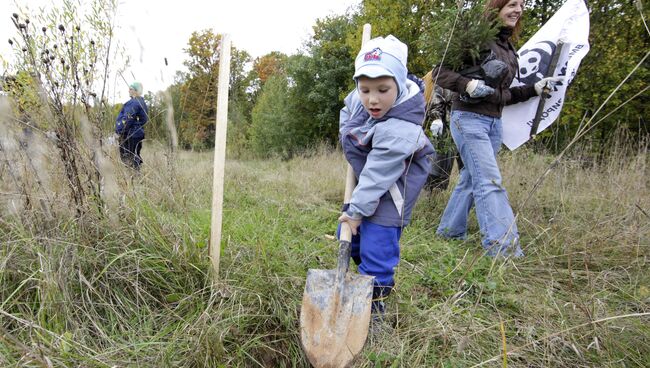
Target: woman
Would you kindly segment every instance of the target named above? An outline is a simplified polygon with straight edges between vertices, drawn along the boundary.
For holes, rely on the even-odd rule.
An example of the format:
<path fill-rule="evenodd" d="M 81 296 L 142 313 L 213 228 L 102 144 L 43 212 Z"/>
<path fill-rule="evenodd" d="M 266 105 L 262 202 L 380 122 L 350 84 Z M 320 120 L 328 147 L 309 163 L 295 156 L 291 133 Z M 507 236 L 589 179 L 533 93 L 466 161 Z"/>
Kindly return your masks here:
<path fill-rule="evenodd" d="M 544 86 L 552 87 L 560 78 L 545 78 L 533 85 L 509 88 L 518 70 L 517 54 L 510 40 L 517 37 L 521 28 L 521 16 L 523 12 L 524 0 L 488 0 L 486 4 L 486 16 L 493 17 L 501 25 L 496 38 L 488 42 L 482 55 L 489 55 L 484 59 L 462 71 L 453 71 L 442 65 L 432 71 L 438 85 L 456 92 L 452 102 L 451 133 L 465 165 L 461 171 L 459 181 L 453 192 L 444 212 L 436 233 L 446 238 L 466 239 L 468 213 L 474 205 L 482 236 L 482 245 L 490 256 L 523 256 L 519 241 L 518 231 L 507 194 L 501 182 L 501 177 L 496 158 L 502 142 L 502 128 L 501 115 L 503 106 L 524 101 L 541 93 Z"/>
<path fill-rule="evenodd" d="M 141 83 L 137 82 L 133 82 L 129 87 L 129 92 L 130 100 L 125 103 L 119 113 L 116 120 L 115 132 L 120 136 L 119 142 L 120 156 L 123 162 L 127 165 L 131 166 L 137 170 L 139 170 L 142 160 L 140 154 L 144 137 L 144 125 L 148 120 L 148 109 L 142 95 L 143 88 Z"/>

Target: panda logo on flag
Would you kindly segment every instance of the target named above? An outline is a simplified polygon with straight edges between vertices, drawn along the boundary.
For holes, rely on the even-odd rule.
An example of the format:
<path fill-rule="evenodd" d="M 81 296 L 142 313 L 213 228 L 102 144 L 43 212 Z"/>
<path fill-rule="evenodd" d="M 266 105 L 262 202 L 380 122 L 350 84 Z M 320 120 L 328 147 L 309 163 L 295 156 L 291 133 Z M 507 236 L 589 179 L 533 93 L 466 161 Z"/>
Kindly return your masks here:
<path fill-rule="evenodd" d="M 524 50 L 520 53 L 519 65 L 520 63 L 519 74 L 519 81 L 527 85 L 533 84 L 545 77 L 551 62 L 552 56 L 556 48 L 556 44 L 550 41 L 543 41 L 534 45 L 534 47 L 529 49 Z"/>

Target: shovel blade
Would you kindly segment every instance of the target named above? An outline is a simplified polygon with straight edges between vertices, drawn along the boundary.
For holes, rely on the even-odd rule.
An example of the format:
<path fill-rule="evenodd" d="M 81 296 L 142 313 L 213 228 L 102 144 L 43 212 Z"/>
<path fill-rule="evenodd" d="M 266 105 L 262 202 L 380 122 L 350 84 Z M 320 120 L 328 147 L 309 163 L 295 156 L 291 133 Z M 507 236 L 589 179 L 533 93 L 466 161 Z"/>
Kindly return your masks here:
<path fill-rule="evenodd" d="M 371 311 L 372 294 L 374 277 L 362 275 L 346 273 L 344 281 L 337 279 L 337 270 L 319 270 L 309 269 L 307 275 L 300 316 L 302 345 L 311 364 L 316 368 L 329 367 L 346 367 L 362 349 L 367 337 Z"/>

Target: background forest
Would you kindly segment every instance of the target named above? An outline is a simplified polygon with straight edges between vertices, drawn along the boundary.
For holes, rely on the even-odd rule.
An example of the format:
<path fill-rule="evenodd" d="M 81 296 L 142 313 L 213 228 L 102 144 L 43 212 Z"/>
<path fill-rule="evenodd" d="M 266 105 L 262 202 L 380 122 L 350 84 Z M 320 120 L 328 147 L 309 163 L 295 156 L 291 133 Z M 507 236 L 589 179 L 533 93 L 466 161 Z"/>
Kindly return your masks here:
<path fill-rule="evenodd" d="M 280 53 L 272 53 L 252 60 L 245 50 L 235 50 L 231 65 L 229 153 L 234 154 L 254 153 L 263 156 L 278 154 L 287 157 L 323 142 L 334 144 L 337 139 L 338 110 L 342 107 L 342 98 L 352 87 L 353 61 L 359 47 L 362 24 L 371 23 L 374 35 L 393 34 L 409 45 L 409 70 L 422 78 L 440 58 L 443 52 L 429 44 L 434 37 L 447 39 L 452 32 L 434 27 L 441 17 L 448 17 L 451 9 L 456 9 L 456 1 L 410 1 L 366 0 L 352 13 L 320 19 L 314 26 L 314 37 L 304 45 L 302 54 L 288 56 Z M 589 119 L 609 94 L 646 55 L 650 45 L 650 37 L 644 16 L 647 12 L 638 1 L 595 1 L 587 1 L 591 21 L 590 39 L 591 50 L 582 63 L 578 75 L 569 90 L 561 118 L 546 133 L 538 145 L 554 150 L 565 146 L 585 119 Z M 188 43 L 186 64 L 188 72 L 178 74 L 174 85 L 169 88 L 181 144 L 184 148 L 203 149 L 213 147 L 216 92 L 219 36 L 208 30 L 200 30 L 193 34 Z M 648 121 L 648 63 L 646 59 L 637 71 L 608 102 L 608 109 L 620 108 L 593 128 L 585 141 L 601 153 L 607 150 L 614 132 L 621 129 L 632 141 L 638 141 L 649 134 Z M 517 46 L 521 45 L 547 21 L 564 1 L 558 0 L 535 0 L 526 2 L 524 30 Z M 153 136 L 164 138 L 166 131 L 161 111 L 167 107 L 160 95 L 148 95 L 157 123 L 149 125 Z M 243 66 L 253 63 L 250 72 Z"/>
<path fill-rule="evenodd" d="M 353 60 L 359 48 L 362 24 L 371 23 L 374 35 L 394 34 L 409 46 L 409 72 L 422 77 L 440 60 L 444 51 L 439 48 L 450 37 L 460 37 L 461 31 L 444 28 L 446 18 L 456 16 L 457 1 L 366 0 L 346 14 L 319 19 L 313 27 L 313 37 L 304 44 L 300 53 L 291 56 L 276 52 L 252 59 L 248 52 L 233 45 L 229 99 L 229 154 L 262 157 L 277 155 L 286 158 L 322 143 L 333 145 L 337 142 L 338 112 L 345 94 L 352 89 Z M 590 13 L 590 51 L 582 63 L 577 76 L 569 90 L 560 119 L 537 141 L 536 146 L 558 151 L 571 140 L 584 122 L 588 121 L 618 84 L 625 81 L 607 103 L 606 109 L 583 141 L 601 155 L 605 153 L 615 132 L 623 134 L 635 143 L 648 136 L 647 57 L 650 34 L 642 1 L 614 1 L 594 0 L 586 2 Z M 208 29 L 195 31 L 187 42 L 185 71 L 178 71 L 174 82 L 167 90 L 146 94 L 151 120 L 147 127 L 147 136 L 153 140 L 170 141 L 176 133 L 180 148 L 196 150 L 211 149 L 214 145 L 220 36 Z M 109 64 L 109 55 L 120 43 L 112 38 L 111 10 L 117 6 L 116 1 L 94 1 L 95 13 L 80 32 L 88 36 L 93 32 L 98 44 L 92 48 L 77 48 L 77 60 L 68 60 L 68 68 L 84 59 L 98 58 L 94 64 L 90 61 L 80 68 L 95 75 L 83 75 L 93 79 L 92 93 L 101 99 L 106 94 L 105 86 L 96 85 L 102 76 L 98 63 L 104 63 L 104 69 L 127 71 L 129 65 Z M 516 46 L 520 46 L 550 18 L 564 1 L 558 0 L 527 0 L 523 32 Z M 13 74 L 4 76 L 11 81 L 40 62 L 37 57 L 25 55 L 25 46 L 16 39 L 14 50 L 25 62 L 18 62 Z M 103 105 L 101 130 L 108 135 L 121 104 L 113 106 Z M 57 23 L 79 26 L 83 21 L 61 12 Z M 33 28 L 27 25 L 18 30 L 30 38 L 25 43 L 36 42 L 40 34 L 29 36 L 26 32 Z M 4 85 L 8 93 L 23 94 L 23 87 Z M 625 77 L 641 62 L 630 78 Z M 67 9 L 75 6 L 68 0 Z M 23 105 L 31 104 L 22 97 Z M 45 70 L 46 64 L 35 67 Z"/>

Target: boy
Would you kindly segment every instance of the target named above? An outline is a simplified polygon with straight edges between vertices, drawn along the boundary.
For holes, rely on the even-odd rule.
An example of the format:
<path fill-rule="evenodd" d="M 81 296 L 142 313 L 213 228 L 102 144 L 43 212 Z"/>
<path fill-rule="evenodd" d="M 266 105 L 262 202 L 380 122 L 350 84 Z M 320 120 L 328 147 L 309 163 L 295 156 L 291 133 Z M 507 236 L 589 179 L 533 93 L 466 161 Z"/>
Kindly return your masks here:
<path fill-rule="evenodd" d="M 407 46 L 390 34 L 385 38 L 380 37 L 367 41 L 356 58 L 354 79 L 358 87 L 345 98 L 345 106 L 340 112 L 340 140 L 346 158 L 354 170 L 358 183 L 353 192 L 349 205 L 345 206 L 338 222 L 348 222 L 352 231 L 352 256 L 360 273 L 375 277 L 372 307 L 373 319 L 381 318 L 385 310 L 383 301 L 389 294 L 394 284 L 394 269 L 399 261 L 399 241 L 403 227 L 409 223 L 413 207 L 430 171 L 429 156 L 434 154 L 434 149 L 422 129 L 425 111 L 424 98 L 419 86 L 407 78 Z"/>

